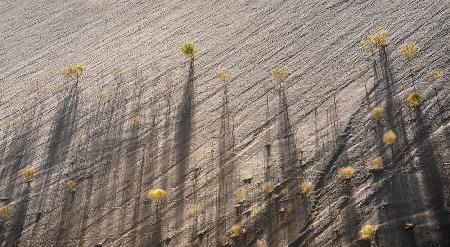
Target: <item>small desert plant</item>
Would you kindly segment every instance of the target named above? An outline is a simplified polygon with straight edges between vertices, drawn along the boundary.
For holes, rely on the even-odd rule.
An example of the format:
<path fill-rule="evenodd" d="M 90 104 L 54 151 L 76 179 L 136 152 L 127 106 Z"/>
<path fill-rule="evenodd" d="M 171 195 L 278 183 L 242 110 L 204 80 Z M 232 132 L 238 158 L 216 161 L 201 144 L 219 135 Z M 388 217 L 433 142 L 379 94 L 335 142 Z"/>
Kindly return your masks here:
<path fill-rule="evenodd" d="M 271 181 L 267 181 L 265 182 L 264 182 L 262 186 L 262 190 L 267 193 L 272 193 L 274 190 L 274 183 Z"/>
<path fill-rule="evenodd" d="M 378 107 L 374 107 L 372 111 L 373 117 L 376 119 L 374 120 L 380 121 L 382 117 L 384 112 L 384 108 L 377 106 Z"/>
<path fill-rule="evenodd" d="M 281 82 L 285 81 L 289 76 L 289 71 L 287 67 L 282 66 L 280 67 L 275 68 L 273 74 L 275 78 Z"/>
<path fill-rule="evenodd" d="M 264 239 L 258 239 L 256 243 L 256 247 L 269 247 L 269 246 L 266 240 Z"/>
<path fill-rule="evenodd" d="M 380 28 L 380 29 L 369 37 L 371 42 L 375 47 L 379 47 L 386 46 L 387 44 L 388 33 L 387 32 L 384 28 Z"/>
<path fill-rule="evenodd" d="M 0 204 L 0 216 L 2 217 L 6 217 L 10 215 L 11 211 L 10 207 L 6 205 Z"/>
<path fill-rule="evenodd" d="M 370 36 L 369 38 L 366 38 L 361 41 L 361 46 L 365 53 L 370 56 L 373 56 L 375 52 L 375 47 L 371 40 Z"/>
<path fill-rule="evenodd" d="M 102 90 L 98 95 L 99 98 L 101 102 L 106 103 L 109 99 L 109 92 L 105 90 Z"/>
<path fill-rule="evenodd" d="M 242 203 L 246 201 L 246 195 L 247 197 L 246 193 L 247 194 L 244 188 L 237 188 L 234 192 L 234 194 L 233 192 L 235 198 L 238 203 Z"/>
<path fill-rule="evenodd" d="M 444 76 L 444 74 L 443 70 L 439 69 L 436 69 L 432 70 L 428 70 L 426 76 L 426 77 L 428 81 L 432 82 L 436 81 L 440 79 Z"/>
<path fill-rule="evenodd" d="M 222 81 L 226 81 L 229 80 L 230 76 L 230 71 L 229 69 L 224 67 L 220 67 L 218 70 L 218 76 Z"/>
<path fill-rule="evenodd" d="M 259 215 L 261 211 L 261 206 L 257 205 L 255 205 L 251 207 L 250 211 L 250 215 L 253 217 L 255 217 Z"/>
<path fill-rule="evenodd" d="M 181 48 L 181 52 L 186 55 L 189 59 L 193 59 L 194 57 L 197 53 L 197 48 L 193 42 L 187 42 L 189 43 L 185 43 Z"/>
<path fill-rule="evenodd" d="M 83 65 L 79 64 L 74 64 L 72 65 L 66 66 L 63 70 L 63 75 L 67 78 L 75 80 L 77 80 L 77 81 L 81 79 L 85 76 L 85 68 Z"/>
<path fill-rule="evenodd" d="M 413 108 L 419 106 L 421 103 L 421 94 L 419 92 L 415 91 L 415 92 L 410 93 L 407 98 L 407 104 L 408 102 L 409 107 Z"/>
<path fill-rule="evenodd" d="M 167 192 L 163 189 L 159 188 L 157 189 L 153 189 L 149 191 L 148 190 L 147 196 L 149 200 L 154 201 L 160 201 L 166 198 L 167 194 Z"/>
<path fill-rule="evenodd" d="M 71 181 L 70 179 L 67 183 L 67 186 L 70 191 L 75 192 L 76 190 L 76 188 L 78 184 L 76 181 L 71 179 Z"/>
<path fill-rule="evenodd" d="M 142 121 L 140 117 L 135 117 L 134 119 L 133 117 L 132 123 L 132 127 L 135 129 L 139 129 L 141 127 L 142 123 Z"/>
<path fill-rule="evenodd" d="M 369 162 L 368 167 L 369 171 L 375 171 L 382 170 L 383 168 L 383 160 L 381 156 L 376 156 Z"/>
<path fill-rule="evenodd" d="M 390 130 L 384 134 L 383 139 L 386 144 L 390 145 L 394 143 L 395 141 L 396 143 L 397 138 L 396 134 L 391 130 Z"/>
<path fill-rule="evenodd" d="M 36 170 L 34 166 L 27 166 L 21 170 L 21 174 L 24 179 L 29 182 L 31 182 L 36 175 Z"/>
<path fill-rule="evenodd" d="M 9 130 L 13 127 L 13 123 L 9 121 L 7 121 L 3 124 L 3 127 L 5 130 Z"/>
<path fill-rule="evenodd" d="M 411 43 L 406 43 L 402 45 L 401 45 L 400 49 L 402 54 L 408 59 L 412 59 L 416 57 L 419 50 L 415 44 Z"/>
<path fill-rule="evenodd" d="M 314 187 L 312 183 L 313 182 L 306 181 L 304 182 L 300 185 L 300 190 L 301 194 L 302 194 L 307 197 L 311 196 L 312 195 L 314 191 Z"/>
<path fill-rule="evenodd" d="M 361 228 L 360 233 L 360 238 L 363 240 L 369 240 L 373 238 L 375 236 L 376 232 L 376 228 L 372 225 L 365 225 Z"/>
<path fill-rule="evenodd" d="M 241 226 L 236 224 L 232 226 L 230 232 L 230 236 L 233 238 L 239 237 L 243 232 L 244 234 L 244 232 Z"/>
<path fill-rule="evenodd" d="M 347 166 L 347 167 L 340 168 L 338 171 L 339 178 L 347 180 L 352 178 L 354 174 L 354 170 L 351 166 Z"/>
<path fill-rule="evenodd" d="M 191 205 L 190 204 L 190 208 L 189 206 L 192 215 L 194 215 L 194 216 L 199 214 L 201 212 L 201 208 L 199 204 L 195 203 Z"/>

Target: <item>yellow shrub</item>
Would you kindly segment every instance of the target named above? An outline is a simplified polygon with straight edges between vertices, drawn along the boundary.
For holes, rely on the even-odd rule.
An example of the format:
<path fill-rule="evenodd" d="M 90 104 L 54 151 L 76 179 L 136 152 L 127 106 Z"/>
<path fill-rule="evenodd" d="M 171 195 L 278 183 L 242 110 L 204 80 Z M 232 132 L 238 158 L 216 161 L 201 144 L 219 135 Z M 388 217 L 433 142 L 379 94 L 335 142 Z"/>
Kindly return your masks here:
<path fill-rule="evenodd" d="M 0 216 L 5 217 L 9 216 L 11 212 L 11 210 L 9 206 L 0 204 Z"/>
<path fill-rule="evenodd" d="M 274 185 L 272 181 L 265 181 L 267 182 L 263 183 L 262 188 L 264 192 L 268 193 L 272 193 L 274 190 Z"/>
<path fill-rule="evenodd" d="M 257 247 L 269 247 L 267 241 L 264 239 L 259 239 L 258 241 L 257 239 L 256 246 Z"/>
<path fill-rule="evenodd" d="M 279 81 L 283 81 L 286 80 L 289 75 L 289 71 L 288 68 L 284 67 L 279 67 L 275 69 L 273 73 L 275 78 L 279 80 Z"/>
<path fill-rule="evenodd" d="M 253 217 L 255 217 L 259 215 L 261 211 L 261 206 L 257 205 L 255 205 L 251 207 L 250 211 L 250 215 Z"/>
<path fill-rule="evenodd" d="M 72 65 L 66 66 L 63 70 L 63 75 L 68 78 L 76 80 L 78 79 L 82 79 L 84 77 L 85 73 L 85 68 L 83 65 L 79 64 L 74 64 Z"/>
<path fill-rule="evenodd" d="M 365 225 L 361 228 L 360 232 L 360 236 L 362 240 L 368 240 L 374 237 L 376 233 L 376 228 L 372 225 Z"/>
<path fill-rule="evenodd" d="M 303 182 L 300 186 L 300 191 L 304 196 L 308 197 L 313 194 L 314 190 L 314 186 L 313 186 L 312 182 L 307 181 Z"/>
<path fill-rule="evenodd" d="M 380 121 L 383 115 L 384 111 L 385 110 L 381 107 L 375 107 L 372 112 L 374 118 L 378 121 Z"/>
<path fill-rule="evenodd" d="M 370 161 L 368 167 L 369 171 L 375 171 L 383 169 L 383 161 L 382 157 L 378 156 L 376 156 Z"/>
<path fill-rule="evenodd" d="M 407 102 L 408 104 L 411 108 L 419 106 L 421 103 L 421 94 L 418 92 L 413 92 L 409 94 L 407 98 Z"/>
<path fill-rule="evenodd" d="M 69 180 L 67 183 L 67 187 L 70 189 L 68 190 L 75 191 L 78 184 L 77 183 L 75 180 Z"/>
<path fill-rule="evenodd" d="M 108 101 L 109 97 L 109 92 L 105 90 L 102 90 L 99 94 L 98 96 L 101 102 L 106 103 Z"/>
<path fill-rule="evenodd" d="M 440 79 L 444 76 L 444 74 L 443 70 L 439 69 L 434 69 L 436 70 L 431 70 L 427 71 L 427 77 L 428 81 L 432 82 Z"/>
<path fill-rule="evenodd" d="M 241 203 L 245 202 L 246 198 L 246 192 L 244 188 L 237 188 L 234 192 L 234 196 L 237 202 Z"/>
<path fill-rule="evenodd" d="M 221 80 L 226 81 L 228 80 L 230 76 L 230 72 L 228 68 L 222 67 L 220 67 L 218 71 L 218 76 Z"/>
<path fill-rule="evenodd" d="M 384 28 L 380 28 L 379 30 L 372 35 L 371 34 L 370 39 L 373 45 L 377 47 L 383 46 L 387 45 L 387 39 L 388 35 L 386 30 Z"/>
<path fill-rule="evenodd" d="M 418 53 L 418 49 L 416 45 L 412 43 L 406 43 L 402 45 L 401 46 L 400 48 L 402 53 L 407 59 L 411 59 L 415 57 L 416 57 L 417 53 Z"/>
<path fill-rule="evenodd" d="M 36 175 L 36 170 L 34 166 L 27 166 L 21 170 L 21 174 L 24 179 L 29 182 L 33 180 L 33 179 Z"/>
<path fill-rule="evenodd" d="M 342 179 L 351 179 L 353 177 L 354 173 L 354 171 L 352 167 L 348 166 L 346 167 L 340 168 L 338 172 L 339 177 Z"/>
<path fill-rule="evenodd" d="M 200 213 L 201 209 L 200 205 L 196 203 L 194 205 L 193 203 L 190 207 L 190 210 L 192 215 L 198 215 L 196 214 Z"/>
<path fill-rule="evenodd" d="M 390 130 L 384 134 L 383 139 L 386 144 L 390 144 L 389 145 L 394 143 L 397 139 L 397 137 L 395 133 L 391 130 Z"/>
<path fill-rule="evenodd" d="M 193 59 L 197 52 L 197 48 L 193 42 L 187 42 L 189 43 L 185 43 L 181 48 L 181 52 L 187 56 L 187 57 Z"/>
<path fill-rule="evenodd" d="M 163 189 L 157 188 L 159 189 L 153 189 L 149 191 L 148 192 L 147 196 L 149 200 L 154 201 L 160 201 L 164 199 L 168 193 Z"/>
<path fill-rule="evenodd" d="M 231 228 L 230 233 L 232 238 L 239 237 L 243 232 L 243 231 L 240 225 L 233 225 Z"/>

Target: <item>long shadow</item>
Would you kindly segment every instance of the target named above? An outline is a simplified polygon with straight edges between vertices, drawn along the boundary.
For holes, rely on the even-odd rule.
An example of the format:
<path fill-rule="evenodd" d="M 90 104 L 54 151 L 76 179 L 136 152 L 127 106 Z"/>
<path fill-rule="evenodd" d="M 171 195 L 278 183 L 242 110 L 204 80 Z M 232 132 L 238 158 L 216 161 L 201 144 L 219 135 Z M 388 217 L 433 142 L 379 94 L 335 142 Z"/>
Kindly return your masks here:
<path fill-rule="evenodd" d="M 176 199 L 175 220 L 175 224 L 178 229 L 182 228 L 184 220 L 184 198 L 185 182 L 187 171 L 189 168 L 189 161 L 188 156 L 190 151 L 190 147 L 192 135 L 193 122 L 194 102 L 194 59 L 192 59 L 189 64 L 188 74 L 184 90 L 182 102 L 178 112 L 177 121 L 177 128 L 175 137 L 176 153 L 176 157 L 175 161 L 176 163 L 175 184 L 177 188 L 175 199 Z"/>
<path fill-rule="evenodd" d="M 444 245 L 448 240 L 450 230 L 449 219 L 445 206 L 445 197 L 443 192 L 444 186 L 441 173 L 439 169 L 441 165 L 434 152 L 435 149 L 429 141 L 427 137 L 430 129 L 425 123 L 423 115 L 420 106 L 415 109 L 416 113 L 416 140 L 418 147 L 419 158 L 418 163 L 422 172 L 425 192 L 427 196 L 428 204 L 432 211 L 433 218 L 438 222 L 437 228 L 440 229 L 441 239 L 436 242 L 437 245 Z"/>
<path fill-rule="evenodd" d="M 31 186 L 28 182 L 27 185 L 19 197 L 23 199 L 18 202 L 17 207 L 14 213 L 13 218 L 10 229 L 9 229 L 6 242 L 4 246 L 12 247 L 16 247 L 20 245 L 20 241 L 25 224 L 29 203 L 30 198 Z"/>
<path fill-rule="evenodd" d="M 219 140 L 218 161 L 219 165 L 218 188 L 219 191 L 217 197 L 216 226 L 215 239 L 219 244 L 221 237 L 227 230 L 226 212 L 230 201 L 229 191 L 232 186 L 232 175 L 234 171 L 234 164 L 229 162 L 233 154 L 231 154 L 233 147 L 233 135 L 231 127 L 228 93 L 228 84 L 225 83 L 224 87 L 222 103 L 221 124 L 219 134 Z"/>

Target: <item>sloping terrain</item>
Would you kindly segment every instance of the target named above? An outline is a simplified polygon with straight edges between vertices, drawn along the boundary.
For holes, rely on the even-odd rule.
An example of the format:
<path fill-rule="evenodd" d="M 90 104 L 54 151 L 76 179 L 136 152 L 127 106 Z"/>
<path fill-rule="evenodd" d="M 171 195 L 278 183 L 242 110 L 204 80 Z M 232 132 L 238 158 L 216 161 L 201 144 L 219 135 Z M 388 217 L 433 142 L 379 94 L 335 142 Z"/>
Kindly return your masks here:
<path fill-rule="evenodd" d="M 25 246 L 261 246 L 449 246 L 450 160 L 450 82 L 450 4 L 448 0 L 310 1 L 286 0 L 181 1 L 107 0 L 0 0 L 0 203 L 12 211 L 1 215 L 0 242 L 4 247 Z M 360 47 L 361 41 L 381 27 L 388 31 L 388 45 L 367 56 Z M 61 75 L 63 68 L 72 64 L 84 64 L 87 75 L 78 83 Z M 410 61 L 401 56 L 400 47 L 405 42 L 415 43 L 420 49 L 417 57 Z M 199 52 L 191 61 L 180 52 L 180 46 L 189 41 L 195 42 Z M 149 202 L 147 192 L 155 187 L 167 190 L 167 198 L 159 202 Z M 370 240 L 360 240 L 359 232 L 366 223 L 377 227 L 376 235 Z M 374 156 L 383 157 L 384 170 L 370 173 L 366 166 Z M 289 69 L 289 77 L 281 84 L 272 73 L 279 65 Z M 21 169 L 32 165 L 38 173 L 29 184 L 20 174 Z M 421 105 L 412 108 L 405 101 L 412 91 L 421 92 Z M 301 196 L 299 186 L 306 181 L 312 182 L 315 190 L 310 197 Z M 434 83 L 426 79 L 429 69 L 442 69 L 445 75 Z M 351 165 L 355 173 L 350 180 L 338 177 L 338 169 Z M 383 144 L 383 136 L 389 129 L 398 134 L 394 145 Z M 216 74 L 222 65 L 231 71 L 227 84 Z M 381 105 L 385 110 L 381 121 L 373 120 L 372 109 Z M 74 180 L 77 186 L 73 191 L 66 185 Z"/>

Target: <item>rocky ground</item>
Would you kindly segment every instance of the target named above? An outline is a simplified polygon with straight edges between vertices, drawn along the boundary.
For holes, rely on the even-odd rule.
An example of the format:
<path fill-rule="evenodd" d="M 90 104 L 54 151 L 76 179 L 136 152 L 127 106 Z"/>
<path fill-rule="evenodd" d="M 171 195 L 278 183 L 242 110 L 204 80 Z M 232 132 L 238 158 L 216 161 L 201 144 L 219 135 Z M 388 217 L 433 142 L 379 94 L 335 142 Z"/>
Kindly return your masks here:
<path fill-rule="evenodd" d="M 450 62 L 450 4 L 447 0 L 311 1 L 285 0 L 182 1 L 104 0 L 33 0 L 23 1 L 1 0 L 0 5 L 0 203 L 12 211 L 1 216 L 0 235 L 1 246 L 231 246 L 449 246 L 450 102 L 449 66 Z M 360 41 L 381 27 L 388 31 L 388 45 L 369 56 L 361 50 Z M 77 63 L 85 65 L 87 75 L 78 83 L 62 76 L 64 66 Z M 406 42 L 415 43 L 420 50 L 413 60 L 404 59 L 399 47 Z M 167 191 L 167 198 L 159 203 L 148 201 L 147 190 L 160 187 Z M 187 41 L 194 41 L 199 52 L 191 62 L 179 48 Z M 361 240 L 359 232 L 366 223 L 377 227 L 376 235 L 370 240 Z M 383 157 L 384 170 L 370 173 L 366 166 L 374 156 Z M 20 175 L 20 170 L 29 165 L 36 167 L 37 174 L 29 184 Z M 419 91 L 422 97 L 420 106 L 410 108 L 405 100 L 412 91 Z M 279 65 L 289 69 L 289 77 L 281 84 L 272 73 Z M 311 181 L 315 189 L 310 198 L 300 194 L 300 183 Z M 354 176 L 347 181 L 338 177 L 338 169 L 347 166 L 354 168 Z M 426 76 L 429 69 L 443 69 L 444 77 L 431 83 Z M 398 134 L 394 145 L 383 144 L 383 136 L 389 129 Z M 220 66 L 230 69 L 229 81 L 225 84 L 216 74 Z M 373 120 L 372 109 L 381 105 L 385 110 L 381 121 Z M 233 226 L 240 226 L 239 237 L 230 237 Z M 73 192 L 67 185 L 68 181 L 77 181 Z M 413 224 L 413 229 L 405 230 L 407 224 Z"/>

